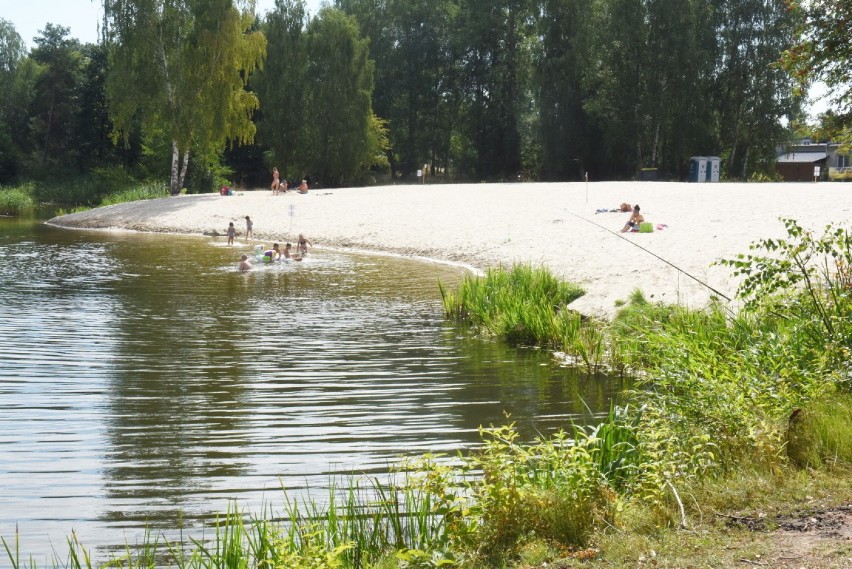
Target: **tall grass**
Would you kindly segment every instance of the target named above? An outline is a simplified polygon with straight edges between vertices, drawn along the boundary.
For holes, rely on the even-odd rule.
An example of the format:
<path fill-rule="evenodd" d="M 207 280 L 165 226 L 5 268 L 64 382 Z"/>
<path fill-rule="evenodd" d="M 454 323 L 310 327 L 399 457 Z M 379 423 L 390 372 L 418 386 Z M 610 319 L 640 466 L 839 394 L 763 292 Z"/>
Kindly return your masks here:
<path fill-rule="evenodd" d="M 36 208 L 36 203 L 32 195 L 31 187 L 25 186 L 18 186 L 20 187 L 8 188 L 0 187 L 0 215 L 19 216 L 32 214 Z"/>
<path fill-rule="evenodd" d="M 164 184 L 152 183 L 147 183 L 129 188 L 119 192 L 109 194 L 104 197 L 100 203 L 104 206 L 127 202 L 168 197 L 170 194 L 168 187 Z"/>
<path fill-rule="evenodd" d="M 601 349 L 600 339 L 588 333 L 590 329 L 581 327 L 581 316 L 566 306 L 584 294 L 582 287 L 559 281 L 547 269 L 518 264 L 509 270 L 500 268 L 487 271 L 484 277 L 467 276 L 456 292 L 447 290 L 443 285 L 439 285 L 446 317 L 468 324 L 479 330 L 515 345 L 539 345 L 565 351 L 582 359 L 589 367 L 600 363 Z"/>

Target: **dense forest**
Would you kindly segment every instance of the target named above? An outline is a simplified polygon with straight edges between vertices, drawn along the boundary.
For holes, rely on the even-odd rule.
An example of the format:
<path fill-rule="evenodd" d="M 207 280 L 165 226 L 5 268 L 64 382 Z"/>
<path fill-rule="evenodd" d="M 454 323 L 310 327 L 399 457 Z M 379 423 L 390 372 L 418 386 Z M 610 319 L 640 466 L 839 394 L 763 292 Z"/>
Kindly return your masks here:
<path fill-rule="evenodd" d="M 719 155 L 727 180 L 771 176 L 776 146 L 790 139 L 803 124 L 802 99 L 814 72 L 836 73 L 834 87 L 848 83 L 848 27 L 836 22 L 841 65 L 830 65 L 837 46 L 821 54 L 801 38 L 817 16 L 849 23 L 849 0 L 815 2 L 811 13 L 784 0 L 336 0 L 310 16 L 302 0 L 277 0 L 273 10 L 257 18 L 251 0 L 188 0 L 179 3 L 104 0 L 104 19 L 98 44 L 80 44 L 64 27 L 47 23 L 29 51 L 12 23 L 0 18 L 0 185 L 38 183 L 44 198 L 70 180 L 86 180 L 82 196 L 63 196 L 65 201 L 87 202 L 121 185 L 150 181 L 168 184 L 172 191 L 207 192 L 224 183 L 249 188 L 269 185 L 273 165 L 290 181 L 307 176 L 326 187 L 412 180 L 424 169 L 434 181 L 580 180 L 586 171 L 592 179 L 634 179 L 647 168 L 663 179 L 684 179 L 692 155 Z M 831 115 L 835 123 L 848 126 L 848 115 Z"/>

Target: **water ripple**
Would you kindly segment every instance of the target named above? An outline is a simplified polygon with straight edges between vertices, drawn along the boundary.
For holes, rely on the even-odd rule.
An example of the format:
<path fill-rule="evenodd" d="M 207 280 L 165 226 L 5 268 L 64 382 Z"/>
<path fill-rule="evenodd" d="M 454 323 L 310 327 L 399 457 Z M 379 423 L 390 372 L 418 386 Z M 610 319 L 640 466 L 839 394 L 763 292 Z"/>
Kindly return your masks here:
<path fill-rule="evenodd" d="M 477 443 L 479 425 L 503 422 L 507 411 L 528 435 L 566 425 L 568 419 L 585 413 L 585 405 L 605 411 L 616 386 L 584 383 L 567 371 L 545 365 L 547 354 L 511 350 L 493 342 L 468 339 L 443 323 L 436 280 L 452 283 L 461 278 L 458 270 L 389 258 L 354 256 L 316 251 L 303 263 L 262 268 L 245 275 L 236 271 L 236 262 L 245 247 L 213 247 L 205 240 L 157 236 L 92 234 L 53 230 L 39 226 L 17 233 L 0 226 L 0 290 L 0 336 L 5 340 L 0 362 L 0 474 L 5 490 L 0 496 L 0 536 L 8 538 L 20 527 L 22 551 L 47 553 L 74 529 L 87 546 L 111 547 L 142 535 L 144 527 L 175 528 L 180 515 L 189 525 L 201 523 L 236 498 L 250 513 L 284 501 L 281 492 L 322 492 L 334 475 L 347 472 L 381 474 L 402 455 L 456 451 Z"/>

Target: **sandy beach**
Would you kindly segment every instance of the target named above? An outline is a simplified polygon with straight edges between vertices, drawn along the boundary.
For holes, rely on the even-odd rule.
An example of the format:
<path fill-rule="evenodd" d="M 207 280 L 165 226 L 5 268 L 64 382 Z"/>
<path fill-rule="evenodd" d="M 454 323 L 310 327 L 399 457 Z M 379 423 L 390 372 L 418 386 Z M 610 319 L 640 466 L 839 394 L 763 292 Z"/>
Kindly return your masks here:
<path fill-rule="evenodd" d="M 608 318 L 614 314 L 617 302 L 639 288 L 651 300 L 701 308 L 716 292 L 733 299 L 738 285 L 726 267 L 713 266 L 714 261 L 748 251 L 749 245 L 759 239 L 785 235 L 780 218 L 793 218 L 806 228 L 821 231 L 827 223 L 852 224 L 852 185 L 839 183 L 705 184 L 634 182 L 416 185 L 314 190 L 303 196 L 294 192 L 273 196 L 269 190 L 244 191 L 234 196 L 194 195 L 114 205 L 51 219 L 50 224 L 73 228 L 209 235 L 216 231 L 222 241 L 229 222 L 233 221 L 241 238 L 247 214 L 254 222 L 255 242 L 294 242 L 299 233 L 304 233 L 321 255 L 321 248 L 383 252 L 464 264 L 476 270 L 522 263 L 546 266 L 563 279 L 581 284 L 588 292 L 571 307 L 585 314 Z M 645 219 L 656 227 L 653 233 L 619 233 L 630 213 L 611 212 L 623 202 L 640 205 Z M 234 265 L 243 249 L 235 248 Z"/>

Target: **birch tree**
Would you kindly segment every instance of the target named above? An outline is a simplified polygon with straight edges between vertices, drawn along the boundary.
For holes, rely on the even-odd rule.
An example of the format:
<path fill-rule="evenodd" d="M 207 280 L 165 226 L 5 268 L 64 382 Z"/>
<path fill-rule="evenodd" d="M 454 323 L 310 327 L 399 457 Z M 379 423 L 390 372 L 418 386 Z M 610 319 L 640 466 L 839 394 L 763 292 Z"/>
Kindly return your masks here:
<path fill-rule="evenodd" d="M 257 97 L 244 88 L 252 72 L 262 65 L 266 50 L 266 40 L 262 33 L 250 30 L 254 20 L 254 0 L 104 0 L 104 37 L 110 49 L 110 71 L 106 82 L 111 115 L 117 130 L 126 137 L 137 119 L 144 129 L 162 129 L 171 138 L 171 161 L 170 188 L 173 195 L 179 193 L 183 186 L 193 146 L 204 149 L 221 148 L 226 142 L 243 143 L 252 141 L 255 133 L 252 114 L 258 107 Z"/>

